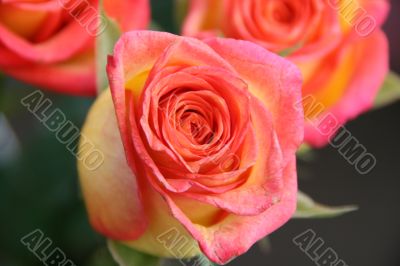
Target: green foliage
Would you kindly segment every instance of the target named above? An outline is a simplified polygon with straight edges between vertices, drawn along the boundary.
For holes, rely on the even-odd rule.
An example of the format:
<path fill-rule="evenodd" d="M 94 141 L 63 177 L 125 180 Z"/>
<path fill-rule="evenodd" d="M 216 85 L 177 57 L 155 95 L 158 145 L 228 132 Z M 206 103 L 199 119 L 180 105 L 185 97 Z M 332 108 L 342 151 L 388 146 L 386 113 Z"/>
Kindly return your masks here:
<path fill-rule="evenodd" d="M 182 25 L 184 21 L 184 19 L 188 11 L 189 5 L 189 0 L 175 0 L 175 17 L 176 25 Z"/>
<path fill-rule="evenodd" d="M 331 207 L 327 206 L 317 203 L 307 195 L 299 190 L 298 194 L 297 205 L 297 209 L 294 218 L 329 218 L 338 216 L 357 210 L 357 206 L 349 206 Z"/>
<path fill-rule="evenodd" d="M 264 238 L 259 241 L 258 240 L 258 245 L 261 252 L 265 254 L 268 254 L 271 250 L 272 245 L 271 243 L 271 239 L 270 241 L 269 237 L 264 237 Z"/>
<path fill-rule="evenodd" d="M 161 260 L 153 256 L 146 254 L 140 252 L 128 247 L 122 243 L 110 240 L 108 240 L 108 247 L 112 256 L 119 266 L 160 266 Z"/>
<path fill-rule="evenodd" d="M 315 150 L 309 145 L 305 143 L 303 143 L 298 150 L 296 154 L 298 158 L 304 161 L 313 161 L 316 157 Z"/>
<path fill-rule="evenodd" d="M 118 266 L 118 265 L 114 260 L 111 255 L 109 251 L 106 247 L 102 247 L 104 248 L 101 248 L 95 252 L 89 262 L 84 265 L 85 266 Z"/>
<path fill-rule="evenodd" d="M 65 252 L 66 256 L 79 265 L 99 246 L 104 246 L 102 237 L 95 233 L 89 225 L 79 189 L 75 157 L 68 151 L 66 147 L 58 142 L 54 134 L 48 130 L 20 103 L 21 99 L 33 92 L 34 88 L 8 78 L 2 88 L 1 106 L 19 140 L 21 149 L 20 156 L 7 165 L 0 166 L 0 259 L 0 265 L 25 266 L 44 265 L 34 254 L 30 253 L 20 242 L 20 238 L 37 228 L 41 229 L 51 240 Z M 60 95 L 48 92 L 43 92 L 53 103 L 54 108 L 60 108 L 66 116 L 70 120 L 78 127 L 82 125 L 91 102 L 89 99 Z"/>
<path fill-rule="evenodd" d="M 114 47 L 121 34 L 121 31 L 118 26 L 117 23 L 110 18 L 106 16 L 105 12 L 101 9 L 101 13 L 104 17 L 106 22 L 105 22 L 107 26 L 103 32 L 99 32 L 99 34 L 96 38 L 96 77 L 97 77 L 96 81 L 98 92 L 99 93 L 104 90 L 108 87 L 108 80 L 106 70 L 107 60 L 108 56 L 113 54 Z"/>
<path fill-rule="evenodd" d="M 400 100 L 400 76 L 393 72 L 390 72 L 386 78 L 384 83 L 375 100 L 374 107 L 375 109 L 384 107 L 385 106 L 393 103 Z"/>

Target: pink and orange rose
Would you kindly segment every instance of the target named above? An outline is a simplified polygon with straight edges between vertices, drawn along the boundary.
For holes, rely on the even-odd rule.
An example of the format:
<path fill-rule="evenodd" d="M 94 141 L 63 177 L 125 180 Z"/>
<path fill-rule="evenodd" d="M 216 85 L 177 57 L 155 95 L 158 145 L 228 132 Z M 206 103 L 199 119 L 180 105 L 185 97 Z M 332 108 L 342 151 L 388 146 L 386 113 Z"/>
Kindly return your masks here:
<path fill-rule="evenodd" d="M 372 107 L 375 97 L 388 71 L 388 47 L 386 37 L 380 28 L 386 17 L 389 7 L 388 0 L 307 0 L 303 1 L 295 0 L 190 0 L 189 12 L 183 27 L 183 34 L 203 38 L 218 34 L 227 37 L 247 40 L 257 43 L 274 52 L 284 54 L 301 69 L 304 80 L 303 92 L 304 96 L 312 96 L 316 105 L 323 106 L 323 110 L 317 114 L 306 109 L 307 124 L 305 134 L 305 141 L 315 146 L 321 146 L 327 143 L 332 134 L 328 135 L 321 134 L 317 121 L 331 114 L 336 119 L 336 128 Z"/>
<path fill-rule="evenodd" d="M 303 1 L 295 0 L 283 0 L 281 1 L 268 0 L 189 0 L 190 6 L 189 12 L 183 26 L 183 35 L 201 37 L 219 34 L 225 37 L 248 40 L 257 43 L 274 52 L 283 52 L 301 45 L 294 54 L 309 54 L 324 52 L 320 49 L 328 49 L 336 44 L 340 35 L 340 28 L 336 11 L 330 8 L 326 8 L 325 0 L 307 0 Z"/>
<path fill-rule="evenodd" d="M 222 264 L 244 253 L 256 242 L 281 226 L 291 217 L 296 208 L 297 182 L 295 153 L 303 138 L 303 110 L 296 108 L 295 103 L 301 100 L 301 74 L 295 65 L 255 44 L 246 41 L 212 38 L 205 41 L 163 33 L 138 31 L 124 34 L 116 46 L 113 56 L 109 58 L 108 71 L 111 91 L 104 92 L 95 103 L 90 112 L 82 132 L 105 154 L 104 163 L 95 171 L 90 171 L 80 162 L 79 170 L 83 193 L 92 225 L 101 233 L 113 239 L 119 240 L 136 249 L 159 256 L 170 257 L 175 253 L 186 257 L 196 256 L 201 251 L 214 262 Z M 192 242 L 196 248 L 182 254 L 183 250 L 168 250 L 157 238 L 174 228 Z M 177 245 L 170 249 L 180 249 Z"/>
<path fill-rule="evenodd" d="M 16 78 L 32 84 L 59 92 L 78 95 L 92 95 L 96 94 L 94 53 L 95 47 L 95 36 L 103 31 L 108 26 L 98 9 L 98 0 L 3 0 L 0 4 L 0 70 Z M 149 19 L 149 5 L 148 0 L 103 0 L 105 13 L 116 21 L 123 31 L 145 28 Z"/>

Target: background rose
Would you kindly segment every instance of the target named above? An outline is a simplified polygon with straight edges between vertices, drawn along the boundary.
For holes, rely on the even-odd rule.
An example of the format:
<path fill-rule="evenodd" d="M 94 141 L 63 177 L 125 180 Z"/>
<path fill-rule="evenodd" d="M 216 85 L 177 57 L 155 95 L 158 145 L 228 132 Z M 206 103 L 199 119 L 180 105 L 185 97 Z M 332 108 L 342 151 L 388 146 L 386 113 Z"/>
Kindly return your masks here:
<path fill-rule="evenodd" d="M 277 53 L 284 52 L 289 49 L 296 49 L 296 54 L 309 54 L 324 52 L 321 50 L 328 50 L 338 42 L 341 34 L 338 15 L 333 8 L 327 8 L 326 0 L 307 0 L 303 1 L 293 0 L 285 0 L 281 1 L 265 0 L 189 0 L 190 3 L 189 12 L 183 26 L 182 32 L 184 35 L 201 37 L 213 34 L 221 34 L 226 37 L 249 40 L 258 43 L 268 49 Z"/>
<path fill-rule="evenodd" d="M 389 7 L 387 0 L 353 0 L 349 1 L 323 0 L 308 1 L 302 2 L 295 0 L 276 1 L 266 0 L 262 1 L 250 0 L 246 1 L 232 0 L 209 1 L 191 0 L 188 14 L 183 27 L 183 34 L 201 37 L 221 33 L 225 36 L 248 40 L 258 43 L 273 51 L 289 55 L 288 58 L 298 65 L 304 76 L 303 95 L 313 97 L 313 106 L 305 106 L 308 123 L 306 127 L 305 140 L 315 146 L 324 146 L 333 134 L 323 135 L 317 121 L 323 119 L 329 113 L 335 118 L 336 128 L 350 119 L 371 108 L 376 95 L 388 72 L 388 47 L 386 37 L 380 27 L 385 20 Z M 313 109 L 322 105 L 324 110 L 317 112 Z"/>
<path fill-rule="evenodd" d="M 94 45 L 94 38 L 98 31 L 103 31 L 107 25 L 105 20 L 100 17 L 97 0 L 63 0 L 29 1 L 20 0 L 12 1 L 5 0 L 0 3 L 0 70 L 16 78 L 41 87 L 65 93 L 83 95 L 94 95 L 96 91 L 95 78 Z M 149 5 L 148 0 L 104 0 L 106 14 L 116 20 L 123 31 L 145 28 L 149 19 Z"/>
<path fill-rule="evenodd" d="M 333 130 L 339 127 L 349 120 L 372 108 L 375 98 L 384 81 L 389 69 L 389 57 L 387 38 L 381 30 L 378 30 L 369 36 L 364 38 L 346 39 L 334 50 L 330 53 L 324 56 L 313 58 L 312 60 L 302 59 L 292 59 L 299 67 L 302 71 L 304 80 L 303 90 L 304 98 L 304 108 L 307 121 L 305 131 L 305 141 L 317 147 L 324 146 L 337 130 Z M 327 134 L 323 133 L 325 126 L 328 126 Z"/>
<path fill-rule="evenodd" d="M 124 35 L 116 46 L 114 55 L 109 61 L 108 69 L 113 101 L 109 92 L 105 92 L 95 103 L 87 119 L 83 132 L 105 155 L 104 163 L 97 171 L 89 171 L 80 163 L 79 170 L 82 187 L 91 222 L 96 229 L 111 238 L 125 241 L 132 247 L 155 255 L 172 257 L 171 253 L 156 238 L 172 228 L 179 230 L 184 237 L 190 234 L 193 244 L 198 243 L 205 255 L 217 263 L 224 263 L 245 252 L 257 241 L 278 228 L 290 218 L 296 207 L 296 178 L 295 153 L 302 140 L 303 124 L 302 110 L 295 108 L 295 103 L 300 100 L 301 79 L 297 68 L 289 62 L 252 43 L 227 39 L 211 39 L 204 42 L 195 39 L 180 37 L 165 33 L 147 32 L 132 32 Z M 194 256 L 199 252 L 196 247 L 186 254 L 176 253 L 185 256 Z"/>

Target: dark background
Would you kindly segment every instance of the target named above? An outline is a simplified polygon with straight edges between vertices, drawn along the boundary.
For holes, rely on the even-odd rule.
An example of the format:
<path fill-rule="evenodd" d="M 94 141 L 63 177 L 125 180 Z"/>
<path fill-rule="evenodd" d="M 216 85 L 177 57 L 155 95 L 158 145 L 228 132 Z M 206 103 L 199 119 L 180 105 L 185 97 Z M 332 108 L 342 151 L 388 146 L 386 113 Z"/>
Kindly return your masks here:
<path fill-rule="evenodd" d="M 308 229 L 312 229 L 324 240 L 326 247 L 332 247 L 349 266 L 400 266 L 400 260 L 400 122 L 400 102 L 384 108 L 366 113 L 346 126 L 352 133 L 377 159 L 377 166 L 369 175 L 361 175 L 341 157 L 337 150 L 329 147 L 316 151 L 314 160 L 299 162 L 300 189 L 306 192 L 319 202 L 331 205 L 357 204 L 360 210 L 335 219 L 308 220 L 293 220 L 271 235 L 271 247 L 269 253 L 264 253 L 256 244 L 248 253 L 229 264 L 233 266 L 237 265 L 268 266 L 301 266 L 316 265 L 299 248 L 292 243 L 293 238 Z M 19 140 L 20 146 L 20 154 L 16 159 L 4 165 L 0 164 L 0 266 L 9 266 L 44 265 L 20 243 L 20 238 L 37 228 L 41 229 L 77 265 L 103 265 L 97 259 L 103 256 L 104 239 L 90 228 L 80 194 L 74 158 L 39 121 L 20 104 L 20 100 L 35 89 L 24 84 L 3 78 L 0 85 L 0 111 L 6 114 Z M 78 126 L 82 125 L 86 113 L 92 100 L 58 95 L 45 92 L 46 96 L 54 102 L 54 106 L 63 110 L 67 117 Z M 392 2 L 392 11 L 389 19 L 384 28 L 389 37 L 391 46 L 391 65 L 393 70 L 400 74 L 400 4 L 398 0 Z M 153 5 L 153 18 L 165 30 L 177 32 L 177 27 L 172 24 L 173 18 L 171 0 L 154 0 Z"/>

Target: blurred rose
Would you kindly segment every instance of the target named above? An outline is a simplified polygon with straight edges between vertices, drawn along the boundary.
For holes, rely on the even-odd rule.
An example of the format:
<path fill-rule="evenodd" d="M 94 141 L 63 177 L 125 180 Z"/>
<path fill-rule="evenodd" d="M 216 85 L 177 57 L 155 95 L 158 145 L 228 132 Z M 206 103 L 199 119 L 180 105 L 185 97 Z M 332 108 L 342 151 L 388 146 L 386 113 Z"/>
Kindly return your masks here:
<path fill-rule="evenodd" d="M 336 11 L 331 8 L 326 8 L 325 0 L 283 0 L 279 1 L 272 0 L 190 0 L 190 9 L 183 27 L 183 35 L 200 37 L 218 33 L 228 37 L 247 40 L 255 42 L 274 52 L 283 52 L 301 45 L 301 48 L 295 52 L 299 54 L 320 52 L 333 46 L 337 42 L 340 35 L 340 28 Z"/>
<path fill-rule="evenodd" d="M 277 53 L 288 54 L 288 58 L 299 66 L 304 76 L 303 95 L 312 97 L 313 103 L 307 102 L 305 109 L 308 123 L 305 134 L 305 140 L 315 146 L 324 146 L 336 130 L 332 130 L 329 134 L 322 134 L 322 128 L 327 126 L 337 128 L 350 119 L 371 108 L 375 97 L 388 71 L 388 47 L 386 38 L 380 28 L 386 17 L 389 7 L 387 0 L 308 0 L 304 1 L 292 0 L 285 0 L 279 1 L 267 0 L 190 0 L 189 12 L 183 27 L 183 34 L 203 38 L 216 34 L 256 42 Z M 321 122 L 329 114 L 335 121 L 330 120 L 331 124 L 327 125 Z M 313 108 L 323 106 L 317 113 Z"/>
<path fill-rule="evenodd" d="M 94 95 L 96 91 L 95 79 L 94 40 L 97 33 L 101 34 L 108 25 L 97 9 L 98 5 L 98 0 L 43 0 L 39 1 L 17 0 L 3 0 L 0 4 L 0 70 L 16 78 L 41 87 L 59 92 L 78 95 Z M 144 28 L 149 20 L 149 5 L 148 0 L 104 0 L 104 7 L 107 15 L 116 20 L 123 31 Z"/>
<path fill-rule="evenodd" d="M 295 108 L 295 103 L 301 100 L 301 80 L 299 71 L 292 63 L 250 42 L 213 38 L 203 42 L 195 39 L 154 32 L 129 32 L 117 44 L 113 56 L 109 60 L 108 70 L 112 96 L 107 92 L 101 95 L 92 108 L 83 129 L 83 134 L 92 141 L 105 155 L 104 164 L 95 171 L 89 171 L 83 164 L 79 164 L 81 183 L 91 223 L 98 231 L 111 238 L 125 241 L 130 247 L 162 257 L 190 257 L 199 253 L 198 246 L 213 262 L 225 263 L 247 251 L 253 244 L 285 223 L 295 211 L 297 191 L 295 153 L 303 137 L 303 110 Z M 160 237 L 176 230 L 183 239 L 188 239 L 187 248 L 177 245 L 169 247 Z"/>
<path fill-rule="evenodd" d="M 303 91 L 304 97 L 303 99 L 305 114 L 307 121 L 305 129 L 305 141 L 317 147 L 324 146 L 335 133 L 337 129 L 349 120 L 368 110 L 372 107 L 376 96 L 388 72 L 388 46 L 386 37 L 382 31 L 378 30 L 366 38 L 345 39 L 335 50 L 325 56 L 316 57 L 309 60 L 306 58 L 293 60 L 300 68 L 303 74 L 304 82 Z"/>

